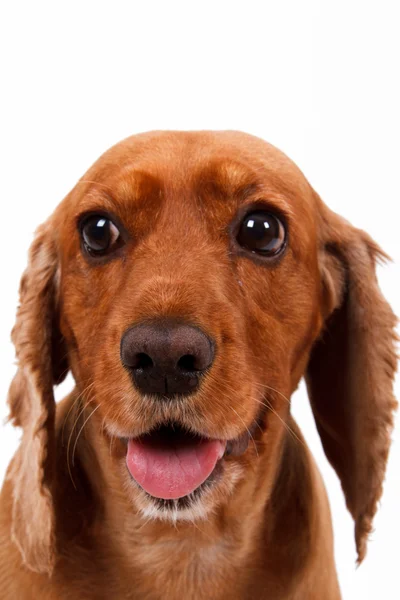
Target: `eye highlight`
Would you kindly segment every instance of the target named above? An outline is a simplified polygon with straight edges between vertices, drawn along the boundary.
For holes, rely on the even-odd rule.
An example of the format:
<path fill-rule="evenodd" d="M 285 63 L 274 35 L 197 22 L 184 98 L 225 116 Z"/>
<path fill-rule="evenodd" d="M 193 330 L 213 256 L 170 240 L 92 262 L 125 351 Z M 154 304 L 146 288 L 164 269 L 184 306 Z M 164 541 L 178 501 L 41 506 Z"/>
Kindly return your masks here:
<path fill-rule="evenodd" d="M 110 218 L 103 215 L 91 215 L 83 221 L 81 228 L 81 235 L 86 252 L 90 255 L 95 256 L 103 256 L 110 253 L 117 248 L 122 240 L 120 231 Z"/>
<path fill-rule="evenodd" d="M 285 246 L 286 234 L 285 228 L 281 220 L 273 214 L 263 210 L 257 210 L 246 215 L 241 224 L 236 239 L 240 246 L 254 253 L 264 256 L 273 256 L 278 254 Z"/>

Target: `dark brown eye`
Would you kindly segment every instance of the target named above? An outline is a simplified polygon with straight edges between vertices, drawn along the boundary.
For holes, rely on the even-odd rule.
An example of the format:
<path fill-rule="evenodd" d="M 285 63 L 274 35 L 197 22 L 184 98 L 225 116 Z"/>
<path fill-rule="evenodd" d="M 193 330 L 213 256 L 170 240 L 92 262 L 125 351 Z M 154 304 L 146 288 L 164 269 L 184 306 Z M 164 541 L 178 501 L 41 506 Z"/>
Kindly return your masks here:
<path fill-rule="evenodd" d="M 85 220 L 82 225 L 81 230 L 84 246 L 87 252 L 92 255 L 104 255 L 112 251 L 117 246 L 121 236 L 119 230 L 111 220 L 104 216 L 98 215 L 92 215 Z"/>
<path fill-rule="evenodd" d="M 243 247 L 255 253 L 266 256 L 276 255 L 284 247 L 285 241 L 285 230 L 284 226 L 278 217 L 265 211 L 257 211 L 247 214 L 240 226 L 237 238 L 238 243 Z"/>

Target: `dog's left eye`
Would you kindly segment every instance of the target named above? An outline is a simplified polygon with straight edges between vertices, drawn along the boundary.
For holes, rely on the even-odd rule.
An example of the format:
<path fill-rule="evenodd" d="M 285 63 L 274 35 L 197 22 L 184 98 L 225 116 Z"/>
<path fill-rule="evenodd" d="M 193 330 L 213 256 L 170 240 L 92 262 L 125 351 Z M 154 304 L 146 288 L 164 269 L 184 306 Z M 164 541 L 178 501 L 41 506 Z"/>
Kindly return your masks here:
<path fill-rule="evenodd" d="M 120 232 L 114 223 L 107 217 L 99 215 L 92 215 L 83 222 L 81 229 L 81 233 L 85 248 L 89 254 L 96 255 L 104 255 L 112 251 L 118 244 L 121 238 Z"/>
<path fill-rule="evenodd" d="M 237 237 L 238 243 L 244 248 L 258 254 L 265 256 L 272 256 L 276 255 L 284 248 L 286 235 L 285 228 L 281 220 L 276 216 L 266 211 L 258 210 L 247 215 L 242 222 Z"/>

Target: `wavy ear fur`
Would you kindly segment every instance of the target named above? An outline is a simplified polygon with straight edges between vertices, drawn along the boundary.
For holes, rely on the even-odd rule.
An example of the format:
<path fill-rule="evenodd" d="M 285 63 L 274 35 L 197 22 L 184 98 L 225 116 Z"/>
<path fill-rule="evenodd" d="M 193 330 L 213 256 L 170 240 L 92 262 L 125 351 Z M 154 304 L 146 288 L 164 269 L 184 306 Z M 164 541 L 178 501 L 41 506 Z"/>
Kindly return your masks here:
<path fill-rule="evenodd" d="M 45 224 L 38 230 L 30 251 L 29 264 L 22 278 L 20 288 L 20 304 L 12 337 L 16 350 L 19 368 L 9 390 L 10 418 L 14 425 L 22 427 L 23 433 L 21 445 L 11 465 L 8 477 L 13 481 L 12 537 L 19 549 L 26 565 L 34 571 L 51 574 L 55 559 L 55 539 L 54 535 L 55 519 L 52 492 L 55 452 L 54 426 L 55 414 L 55 403 L 53 393 L 53 383 L 59 383 L 65 376 L 68 370 L 66 351 L 58 328 L 57 293 L 58 263 L 56 249 L 49 224 Z"/>
<path fill-rule="evenodd" d="M 321 203 L 322 233 L 320 258 L 323 286 L 323 301 L 326 319 L 324 331 L 312 350 L 306 378 L 312 408 L 325 453 L 340 478 L 348 508 L 355 521 L 355 535 L 359 563 L 365 557 L 367 540 L 381 494 L 390 443 L 390 436 L 393 423 L 393 412 L 397 405 L 393 393 L 393 381 L 397 364 L 395 348 L 395 316 L 379 290 L 375 273 L 376 260 L 388 258 L 366 233 L 356 229 Z"/>

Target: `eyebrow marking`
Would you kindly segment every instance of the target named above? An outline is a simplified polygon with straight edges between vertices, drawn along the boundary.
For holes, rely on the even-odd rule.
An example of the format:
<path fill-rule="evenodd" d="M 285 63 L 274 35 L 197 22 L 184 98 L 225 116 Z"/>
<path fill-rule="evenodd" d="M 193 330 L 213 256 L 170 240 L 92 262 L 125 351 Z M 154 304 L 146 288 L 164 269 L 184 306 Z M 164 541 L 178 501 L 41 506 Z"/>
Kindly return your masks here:
<path fill-rule="evenodd" d="M 251 194 L 256 192 L 262 184 L 255 172 L 239 162 L 226 158 L 216 160 L 201 168 L 195 176 L 195 182 L 196 188 L 199 194 L 210 194 L 218 196 L 222 199 L 228 197 L 240 197 L 244 199 Z"/>
<path fill-rule="evenodd" d="M 133 197 L 138 201 L 144 200 L 150 198 L 160 197 L 164 189 L 164 182 L 157 176 L 147 171 L 136 168 L 132 168 L 130 171 L 126 170 L 123 175 L 116 184 L 116 194 L 124 199 Z"/>

